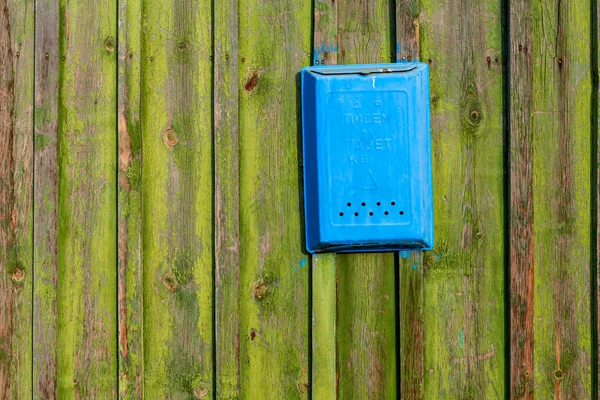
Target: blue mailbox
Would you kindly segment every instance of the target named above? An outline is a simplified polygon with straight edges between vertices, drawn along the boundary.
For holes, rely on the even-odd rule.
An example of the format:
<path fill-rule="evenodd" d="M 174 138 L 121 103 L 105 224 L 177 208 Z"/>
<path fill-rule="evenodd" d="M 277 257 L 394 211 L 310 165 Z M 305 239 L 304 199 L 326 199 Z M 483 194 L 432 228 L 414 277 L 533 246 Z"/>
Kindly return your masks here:
<path fill-rule="evenodd" d="M 308 252 L 359 252 L 419 249 L 432 249 L 433 239 L 432 159 L 431 155 L 428 66 L 424 63 L 397 64 L 359 65 L 307 67 L 301 73 L 306 244 Z"/>

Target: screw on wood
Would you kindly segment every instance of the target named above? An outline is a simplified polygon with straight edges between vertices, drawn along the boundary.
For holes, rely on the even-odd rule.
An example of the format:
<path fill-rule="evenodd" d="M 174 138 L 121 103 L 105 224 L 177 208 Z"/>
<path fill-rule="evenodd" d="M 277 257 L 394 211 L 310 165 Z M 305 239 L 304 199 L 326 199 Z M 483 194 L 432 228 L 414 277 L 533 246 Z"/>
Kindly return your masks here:
<path fill-rule="evenodd" d="M 257 300 L 263 299 L 266 295 L 268 290 L 268 285 L 265 284 L 264 279 L 261 278 L 253 284 L 253 298 Z"/>
<path fill-rule="evenodd" d="M 45 58 L 48 59 L 49 57 L 49 53 L 46 52 L 45 54 Z"/>
<path fill-rule="evenodd" d="M 112 37 L 108 37 L 105 41 L 104 45 L 106 50 L 111 53 L 114 52 L 116 43 L 115 44 L 115 39 Z"/>
<path fill-rule="evenodd" d="M 179 283 L 175 276 L 171 273 L 166 273 L 163 277 L 162 281 L 164 285 L 170 292 L 174 292 L 177 288 L 179 284 Z"/>
<path fill-rule="evenodd" d="M 19 283 L 24 279 L 25 273 L 23 269 L 21 268 L 15 268 L 12 273 L 12 278 L 15 283 Z"/>

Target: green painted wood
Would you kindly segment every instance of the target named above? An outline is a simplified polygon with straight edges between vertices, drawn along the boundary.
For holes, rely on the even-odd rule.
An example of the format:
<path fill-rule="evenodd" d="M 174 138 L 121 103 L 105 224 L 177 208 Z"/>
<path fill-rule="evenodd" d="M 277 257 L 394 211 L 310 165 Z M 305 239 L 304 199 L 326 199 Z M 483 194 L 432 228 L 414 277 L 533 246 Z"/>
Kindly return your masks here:
<path fill-rule="evenodd" d="M 215 147 L 214 151 L 215 173 L 215 298 L 216 396 L 220 399 L 237 399 L 241 397 L 240 386 L 240 245 L 239 208 L 239 138 L 238 87 L 239 83 L 238 70 L 240 63 L 238 52 L 238 0 L 214 2 L 214 121 Z"/>
<path fill-rule="evenodd" d="M 35 0 L 35 94 L 34 137 L 35 149 L 34 153 L 35 171 L 33 192 L 34 196 L 34 275 L 33 348 L 33 398 L 57 398 L 57 332 L 58 234 L 58 164 L 57 156 L 58 130 L 59 30 L 59 3 L 51 0 Z"/>
<path fill-rule="evenodd" d="M 393 253 L 338 256 L 338 261 L 337 338 L 337 348 L 338 390 L 339 398 L 395 398 L 397 393 L 396 352 L 396 319 L 397 297 L 395 283 L 395 265 Z M 390 18 L 389 2 L 381 0 L 376 1 L 371 4 L 356 0 L 337 3 L 338 33 L 338 64 L 389 62 L 391 57 L 392 37 Z"/>
<path fill-rule="evenodd" d="M 509 89 L 510 93 L 509 126 L 510 140 L 509 145 L 509 220 L 508 233 L 509 237 L 510 285 L 510 331 L 509 335 L 510 351 L 510 397 L 514 399 L 532 399 L 535 384 L 533 380 L 533 339 L 534 311 L 533 306 L 534 288 L 533 173 L 533 83 L 534 75 L 533 54 L 533 6 L 530 0 L 509 0 L 509 38 L 506 64 L 509 69 Z"/>
<path fill-rule="evenodd" d="M 140 0 L 118 0 L 118 108 L 117 112 L 118 134 L 118 297 L 118 333 L 119 397 L 130 399 L 143 397 L 143 297 L 142 274 L 142 247 L 141 150 L 141 125 L 140 121 L 141 87 L 141 56 L 140 52 L 142 5 Z M 116 46 L 108 42 L 107 46 Z"/>
<path fill-rule="evenodd" d="M 308 397 L 309 385 L 309 319 L 308 257 L 303 253 L 300 213 L 300 124 L 297 91 L 298 73 L 303 66 L 309 64 L 311 43 L 311 1 L 282 0 L 275 2 L 264 2 L 260 0 L 244 0 L 239 3 L 239 69 L 240 221 L 240 258 L 241 262 L 240 285 L 241 336 L 240 341 L 241 377 L 241 392 L 244 398 L 252 399 L 266 397 L 291 399 Z"/>
<path fill-rule="evenodd" d="M 533 3 L 533 44 L 526 50 L 527 43 L 523 43 L 523 52 L 533 52 L 533 164 L 534 234 L 535 252 L 533 381 L 535 398 L 588 398 L 591 394 L 591 379 L 590 273 L 590 234 L 591 164 L 590 153 L 591 133 L 590 126 L 592 83 L 590 65 L 590 1 L 563 2 L 541 0 Z"/>
<path fill-rule="evenodd" d="M 423 266 L 424 272 L 424 398 L 474 398 L 501 399 L 505 397 L 505 380 L 504 243 L 504 195 L 502 62 L 501 21 L 501 2 L 496 0 L 486 0 L 474 4 L 452 1 L 422 1 L 419 15 L 421 59 L 430 65 L 435 224 L 435 250 L 424 254 Z"/>
<path fill-rule="evenodd" d="M 0 0 L 0 274 L 0 363 L 0 398 L 17 399 L 30 397 L 32 384 L 32 344 L 31 340 L 33 271 L 32 264 L 32 196 L 33 148 L 32 138 L 33 124 L 33 44 L 34 40 L 33 21 L 33 2 L 29 0 Z"/>
<path fill-rule="evenodd" d="M 143 4 L 141 82 L 142 169 L 142 217 L 144 353 L 144 394 L 151 397 L 202 398 L 213 395 L 213 240 L 212 111 L 212 84 L 211 37 L 212 11 L 210 3 L 186 1 L 165 2 L 145 0 Z"/>
<path fill-rule="evenodd" d="M 115 39 L 117 32 L 117 2 L 99 3 L 93 1 L 73 2 L 62 0 L 60 4 L 60 25 L 58 133 L 58 258 L 57 295 L 58 331 L 57 340 L 58 398 L 114 398 L 117 394 L 117 314 L 116 193 L 117 140 L 116 123 L 117 96 Z"/>

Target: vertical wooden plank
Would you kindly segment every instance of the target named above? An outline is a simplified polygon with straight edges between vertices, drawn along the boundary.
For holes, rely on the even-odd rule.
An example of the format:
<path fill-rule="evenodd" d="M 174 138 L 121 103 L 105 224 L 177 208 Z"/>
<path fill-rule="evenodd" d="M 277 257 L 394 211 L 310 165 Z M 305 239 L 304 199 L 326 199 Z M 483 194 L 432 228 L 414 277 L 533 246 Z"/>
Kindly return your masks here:
<path fill-rule="evenodd" d="M 312 378 L 311 388 L 313 399 L 337 399 L 337 374 L 336 370 L 337 348 L 336 342 L 337 292 L 337 257 L 334 253 L 325 255 L 315 255 L 312 259 Z"/>
<path fill-rule="evenodd" d="M 313 399 L 337 399 L 337 376 L 336 365 L 337 353 L 336 340 L 337 296 L 337 258 L 335 254 L 313 256 L 311 261 L 312 285 L 312 319 L 311 323 L 312 381 L 310 385 Z M 313 44 L 313 53 L 312 65 L 337 65 L 338 50 L 337 37 L 337 2 L 333 0 L 316 0 L 312 3 L 314 7 Z"/>
<path fill-rule="evenodd" d="M 533 44 L 523 43 L 520 57 L 527 57 L 527 53 L 533 52 L 533 156 L 535 264 L 534 307 L 534 370 L 530 372 L 534 387 L 534 397 L 541 399 L 589 398 L 591 394 L 590 263 L 590 182 L 591 170 L 590 148 L 591 136 L 590 124 L 592 85 L 590 66 L 590 1 L 562 2 L 540 0 L 533 3 Z"/>
<path fill-rule="evenodd" d="M 32 202 L 33 146 L 32 138 L 33 74 L 33 2 L 28 0 L 0 0 L 0 272 L 2 276 L 0 280 L 0 398 L 15 399 L 31 397 L 32 375 L 31 357 L 32 353 L 31 328 L 32 308 Z"/>
<path fill-rule="evenodd" d="M 300 119 L 297 94 L 298 74 L 301 68 L 310 62 L 311 30 L 311 1 L 285 0 L 266 2 L 259 0 L 244 0 L 239 3 L 239 63 L 240 179 L 240 235 L 242 239 L 240 251 L 241 269 L 240 301 L 241 323 L 241 393 L 248 399 L 263 398 L 267 392 L 273 398 L 308 398 L 309 327 L 308 312 L 308 261 L 302 246 L 299 156 Z"/>
<path fill-rule="evenodd" d="M 211 2 L 143 0 L 142 79 L 141 122 L 142 128 L 142 224 L 144 331 L 144 393 L 158 397 L 213 397 L 213 245 L 212 104 L 212 11 Z"/>
<path fill-rule="evenodd" d="M 400 252 L 398 261 L 399 273 L 399 309 L 397 327 L 400 340 L 399 356 L 400 380 L 400 399 L 424 399 L 424 384 L 423 313 L 424 309 L 423 286 L 423 251 L 417 251 L 413 252 Z M 420 7 L 418 0 L 396 0 L 396 62 L 419 61 Z"/>
<path fill-rule="evenodd" d="M 140 116 L 141 34 L 142 4 L 140 0 L 119 0 L 118 5 L 118 183 L 118 316 L 119 395 L 123 398 L 142 398 L 143 392 L 143 310 L 141 218 L 141 131 Z M 115 46 L 109 42 L 107 46 Z"/>
<path fill-rule="evenodd" d="M 57 398 L 57 307 L 58 249 L 58 165 L 57 160 L 58 126 L 59 34 L 59 2 L 48 0 L 35 0 L 35 136 L 34 225 L 34 272 L 33 369 L 33 398 Z"/>
<path fill-rule="evenodd" d="M 58 354 L 58 398 L 114 398 L 117 394 L 117 333 L 116 214 L 117 134 L 116 130 L 117 88 L 117 64 L 115 48 L 117 6 L 114 0 L 103 4 L 93 1 L 76 2 L 60 0 L 60 22 L 58 152 L 58 233 L 58 294 L 57 298 L 58 326 L 57 346 Z"/>
<path fill-rule="evenodd" d="M 238 98 L 238 70 L 239 66 L 238 45 L 238 2 L 234 0 L 214 2 L 214 115 L 215 151 L 215 294 L 216 397 L 220 399 L 237 399 L 241 397 L 240 386 L 240 251 L 239 202 L 239 181 Z"/>
<path fill-rule="evenodd" d="M 428 1 L 422 1 L 419 15 L 421 60 L 430 64 L 434 195 L 435 199 L 435 249 L 424 254 L 424 371 L 425 377 L 424 398 L 505 398 L 505 369 L 504 240 L 504 221 L 503 98 L 501 20 L 501 2 L 497 0 L 480 1 L 475 4 L 464 0 Z"/>
<path fill-rule="evenodd" d="M 361 398 L 395 398 L 397 393 L 396 374 L 396 308 L 395 265 L 393 253 L 338 256 L 339 277 L 338 282 L 337 348 L 338 388 L 340 398 L 356 397 Z M 338 63 L 343 64 L 390 62 L 391 38 L 389 1 L 378 0 L 372 3 L 356 0 L 338 3 Z"/>
<path fill-rule="evenodd" d="M 399 295 L 399 318 L 397 322 L 400 338 L 400 388 L 402 399 L 424 399 L 424 330 L 424 288 L 423 265 L 423 251 L 413 251 L 411 252 L 400 252 L 399 260 L 400 276 Z"/>
<path fill-rule="evenodd" d="M 508 53 L 510 100 L 510 145 L 509 155 L 510 209 L 509 213 L 510 279 L 510 318 L 511 374 L 510 378 L 511 398 L 533 399 L 534 382 L 533 377 L 533 336 L 534 314 L 533 303 L 534 289 L 533 172 L 533 81 L 534 77 L 533 60 L 533 2 L 529 0 L 509 0 L 509 36 Z"/>

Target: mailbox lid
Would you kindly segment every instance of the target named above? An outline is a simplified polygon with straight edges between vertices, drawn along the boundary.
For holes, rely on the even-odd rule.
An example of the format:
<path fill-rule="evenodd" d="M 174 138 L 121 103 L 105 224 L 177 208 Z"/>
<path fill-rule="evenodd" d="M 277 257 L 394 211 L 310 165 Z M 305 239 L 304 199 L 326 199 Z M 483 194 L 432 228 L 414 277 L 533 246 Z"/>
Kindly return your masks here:
<path fill-rule="evenodd" d="M 429 97 L 428 66 L 422 63 L 316 67 L 304 68 L 302 75 L 303 129 L 307 247 L 310 252 L 321 251 L 383 251 L 433 247 L 433 210 L 431 176 L 431 151 L 429 121 Z"/>

